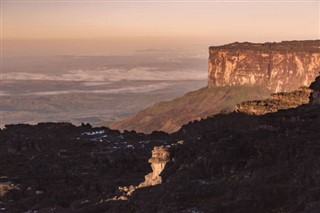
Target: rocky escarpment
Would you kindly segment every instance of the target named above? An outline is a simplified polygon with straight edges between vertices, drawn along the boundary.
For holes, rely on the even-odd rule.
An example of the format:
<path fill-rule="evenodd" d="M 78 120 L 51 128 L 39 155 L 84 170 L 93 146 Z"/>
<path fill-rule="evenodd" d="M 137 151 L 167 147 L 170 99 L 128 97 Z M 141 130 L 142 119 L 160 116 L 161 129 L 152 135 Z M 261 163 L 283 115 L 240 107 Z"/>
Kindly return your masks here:
<path fill-rule="evenodd" d="M 320 40 L 312 41 L 289 41 L 278 43 L 266 43 L 262 44 L 244 43 L 236 43 L 215 47 L 209 47 L 208 80 L 208 87 L 204 88 L 188 93 L 182 97 L 171 101 L 163 102 L 156 104 L 123 119 L 110 124 L 111 128 L 123 130 L 135 130 L 140 132 L 149 133 L 153 131 L 158 130 L 169 132 L 174 132 L 179 130 L 181 126 L 191 121 L 202 119 L 220 112 L 221 111 L 232 111 L 237 103 L 252 100 L 268 98 L 270 93 L 289 92 L 293 91 L 302 86 L 308 86 L 313 81 L 320 71 Z M 299 104 L 299 100 L 295 100 L 283 103 L 279 98 L 273 96 L 268 102 L 251 102 L 250 106 L 256 105 L 254 110 L 259 114 L 266 112 L 273 112 L 279 108 L 285 109 L 286 108 L 295 107 Z M 302 98 L 301 103 L 305 103 L 306 92 Z M 249 106 L 243 106 L 245 111 Z"/>
<path fill-rule="evenodd" d="M 276 93 L 271 94 L 271 98 L 262 100 L 247 101 L 240 103 L 236 105 L 236 111 L 248 114 L 255 115 L 260 115 L 268 113 L 274 112 L 285 109 L 294 108 L 300 105 L 307 104 L 309 103 L 313 105 L 320 105 L 320 75 L 311 84 L 309 88 L 305 87 L 302 87 L 298 90 L 290 92 L 286 92 Z"/>
<path fill-rule="evenodd" d="M 297 90 L 290 92 L 273 93 L 270 98 L 262 100 L 245 101 L 236 105 L 236 111 L 249 114 L 256 115 L 260 115 L 268 113 L 275 112 L 279 110 L 284 109 L 294 108 L 300 105 L 309 103 L 309 99 L 311 92 L 311 90 L 305 87 L 303 87 L 298 90 Z"/>
<path fill-rule="evenodd" d="M 246 43 L 236 43 L 220 46 L 213 46 L 209 48 L 208 77 L 208 87 L 222 86 L 249 85 L 258 85 L 264 87 L 272 92 L 279 92 L 292 91 L 301 86 L 309 86 L 318 74 L 320 70 L 320 39 L 313 41 L 287 41 L 279 43 L 269 43 L 257 44 L 245 42 Z"/>

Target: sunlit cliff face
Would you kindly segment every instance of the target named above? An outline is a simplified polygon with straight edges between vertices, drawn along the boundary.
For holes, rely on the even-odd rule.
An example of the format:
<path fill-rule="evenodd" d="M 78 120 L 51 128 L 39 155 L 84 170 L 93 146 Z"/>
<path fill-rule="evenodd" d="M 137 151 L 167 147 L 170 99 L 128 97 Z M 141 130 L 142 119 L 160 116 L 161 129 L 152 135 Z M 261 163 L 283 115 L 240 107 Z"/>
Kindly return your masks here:
<path fill-rule="evenodd" d="M 117 196 L 112 199 L 115 200 L 127 200 L 137 188 L 140 188 L 162 184 L 162 178 L 160 174 L 164 170 L 165 166 L 170 160 L 170 158 L 169 147 L 161 145 L 162 146 L 155 146 L 153 150 L 152 151 L 152 155 L 148 162 L 151 163 L 152 171 L 152 172 L 146 175 L 145 176 L 145 181 L 140 183 L 137 187 L 132 185 L 128 187 L 127 186 L 121 187 L 121 185 L 118 189 L 122 196 L 117 197 Z"/>
<path fill-rule="evenodd" d="M 162 182 L 162 178 L 160 175 L 161 173 L 164 169 L 166 164 L 169 160 L 169 156 L 170 156 L 169 152 L 167 148 L 162 146 L 158 146 L 160 147 L 154 147 L 154 150 L 152 150 L 152 156 L 149 160 L 149 163 L 151 163 L 152 171 L 152 172 L 145 176 L 145 181 L 140 184 L 139 187 L 151 186 L 161 184 Z"/>
<path fill-rule="evenodd" d="M 256 85 L 263 86 L 272 92 L 278 92 L 291 91 L 296 89 L 300 86 L 308 86 L 315 78 L 320 70 L 320 40 L 308 42 L 291 42 L 258 44 L 240 43 L 236 43 L 219 47 L 211 47 L 209 50 L 208 79 L 208 87 L 221 86 L 234 86 L 245 85 L 254 86 Z"/>

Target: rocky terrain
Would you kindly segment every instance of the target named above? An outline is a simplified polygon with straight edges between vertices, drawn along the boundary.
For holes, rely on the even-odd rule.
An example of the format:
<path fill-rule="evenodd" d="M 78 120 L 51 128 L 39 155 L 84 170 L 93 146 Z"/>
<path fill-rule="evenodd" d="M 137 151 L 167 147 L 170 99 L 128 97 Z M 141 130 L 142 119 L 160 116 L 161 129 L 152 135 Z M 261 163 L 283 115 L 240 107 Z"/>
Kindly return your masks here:
<path fill-rule="evenodd" d="M 320 205 L 320 184 L 319 180 L 320 162 L 319 130 L 320 120 L 320 108 L 318 96 L 311 95 L 311 103 L 294 108 L 258 116 L 235 112 L 227 114 L 220 114 L 184 125 L 179 131 L 174 133 L 154 132 L 149 135 L 126 131 L 122 133 L 106 128 L 93 128 L 88 124 L 77 127 L 68 123 L 43 123 L 33 126 L 24 124 L 16 125 L 7 125 L 5 129 L 1 129 L 0 146 L 1 171 L 0 184 L 0 212 L 179 212 L 318 212 Z M 320 78 L 310 86 L 317 95 Z M 153 165 L 151 170 L 148 160 Z"/>
<path fill-rule="evenodd" d="M 207 87 L 196 91 L 190 92 L 180 98 L 156 104 L 125 118 L 112 123 L 108 124 L 111 128 L 133 130 L 146 133 L 150 133 L 155 130 L 160 130 L 168 132 L 174 132 L 179 130 L 181 126 L 191 121 L 202 119 L 214 114 L 216 114 L 223 110 L 228 111 L 236 109 L 235 105 L 241 102 L 248 101 L 252 101 L 242 105 L 241 110 L 248 111 L 247 104 L 251 106 L 255 105 L 255 110 L 259 115 L 263 112 L 273 112 L 278 109 L 283 109 L 297 106 L 304 103 L 308 102 L 307 93 L 302 92 L 292 93 L 290 96 L 302 95 L 302 99 L 290 101 L 290 103 L 281 101 L 281 92 L 290 92 L 296 90 L 300 87 L 307 87 L 313 81 L 320 71 L 320 40 L 308 41 L 286 41 L 278 43 L 268 43 L 258 44 L 246 42 L 242 43 L 234 43 L 221 46 L 214 46 L 209 48 L 208 73 L 208 83 Z M 254 100 L 267 99 L 270 93 L 278 93 L 278 98 L 274 96 L 266 102 L 255 102 Z"/>
<path fill-rule="evenodd" d="M 311 83 L 310 88 L 312 91 L 311 95 L 310 96 L 310 103 L 314 105 L 319 105 L 320 103 L 320 76 L 318 76 L 315 80 L 315 81 Z"/>
<path fill-rule="evenodd" d="M 259 100 L 247 101 L 240 103 L 236 105 L 236 111 L 245 113 L 249 114 L 258 115 L 274 112 L 275 112 L 279 110 L 284 109 L 294 108 L 300 105 L 309 103 L 309 99 L 311 91 L 311 90 L 305 87 L 303 87 L 298 90 L 297 90 L 290 92 L 273 93 L 270 98 L 263 100 Z"/>
<path fill-rule="evenodd" d="M 133 212 L 263 212 L 318 212 L 320 205 L 318 173 L 320 168 L 319 153 L 319 132 L 317 127 L 320 123 L 320 106 L 303 106 L 295 109 L 286 110 L 262 116 L 252 116 L 236 113 L 225 115 L 218 115 L 211 118 L 184 126 L 178 135 L 185 140 L 183 145 L 172 149 L 175 161 L 167 166 L 162 174 L 165 183 L 153 187 L 137 190 L 121 210 L 133 209 Z"/>
<path fill-rule="evenodd" d="M 257 85 L 262 86 L 268 89 L 272 92 L 286 92 L 294 90 L 301 86 L 308 86 L 313 81 L 320 71 L 320 40 L 311 40 L 309 41 L 286 41 L 279 43 L 268 43 L 258 44 L 246 42 L 244 43 L 236 43 L 220 46 L 213 46 L 209 48 L 208 87 L 232 85 Z"/>
<path fill-rule="evenodd" d="M 144 181 L 144 176 L 151 170 L 148 160 L 151 154 L 151 150 L 156 146 L 171 144 L 171 139 L 168 134 L 157 132 L 149 135 L 139 134 L 135 132 L 128 132 L 120 133 L 119 131 L 106 128 L 93 128 L 88 124 L 77 127 L 69 123 L 41 123 L 35 126 L 24 124 L 8 125 L 0 132 L 0 160 L 1 164 L 0 175 L 0 212 L 73 212 L 91 205 L 96 205 L 121 194 L 118 190 L 118 186 L 137 185 Z"/>

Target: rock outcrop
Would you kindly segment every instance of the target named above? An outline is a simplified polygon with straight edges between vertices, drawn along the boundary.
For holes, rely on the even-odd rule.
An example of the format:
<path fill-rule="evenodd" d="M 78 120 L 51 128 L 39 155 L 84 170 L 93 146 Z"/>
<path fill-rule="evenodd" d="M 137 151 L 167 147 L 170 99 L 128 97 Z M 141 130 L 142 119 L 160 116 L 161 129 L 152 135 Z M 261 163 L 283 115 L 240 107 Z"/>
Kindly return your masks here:
<path fill-rule="evenodd" d="M 145 177 L 145 181 L 141 183 L 137 186 L 130 185 L 129 187 L 125 186 L 122 186 L 118 187 L 119 196 L 115 196 L 112 200 L 127 200 L 133 193 L 136 189 L 142 188 L 144 187 L 157 185 L 162 183 L 162 178 L 160 175 L 163 170 L 164 170 L 165 166 L 169 160 L 170 154 L 168 148 L 171 146 L 166 146 L 160 145 L 162 146 L 155 146 L 152 151 L 152 155 L 148 162 L 151 163 L 152 172 L 146 175 Z"/>
<path fill-rule="evenodd" d="M 310 89 L 314 90 L 313 91 L 311 94 L 310 99 L 310 103 L 314 105 L 320 105 L 320 76 L 318 76 L 315 80 L 315 81 L 311 83 L 310 88 Z"/>
<path fill-rule="evenodd" d="M 242 102 L 236 105 L 236 111 L 252 115 L 260 115 L 268 113 L 275 112 L 279 110 L 284 109 L 294 108 L 300 105 L 309 103 L 309 99 L 311 91 L 311 90 L 305 87 L 303 87 L 298 90 L 297 90 L 290 92 L 273 93 L 270 98 L 262 100 L 255 100 Z"/>
<path fill-rule="evenodd" d="M 162 178 L 160 175 L 161 173 L 164 169 L 166 164 L 169 160 L 169 157 L 170 155 L 168 150 L 169 149 L 163 146 L 156 146 L 152 151 L 152 156 L 149 160 L 148 162 L 151 163 L 152 171 L 152 172 L 145 176 L 145 181 L 140 184 L 139 183 L 139 187 L 151 186 L 161 184 L 162 182 Z"/>
<path fill-rule="evenodd" d="M 246 43 L 234 43 L 226 45 L 209 47 L 208 78 L 208 87 L 214 87 L 218 86 L 255 85 L 263 86 L 272 92 L 281 92 L 292 91 L 301 86 L 309 86 L 318 74 L 320 70 L 320 40 L 312 41 L 286 41 L 279 43 L 269 43 L 257 44 L 245 42 Z"/>
<path fill-rule="evenodd" d="M 305 87 L 302 87 L 297 90 L 290 92 L 273 93 L 269 99 L 259 100 L 248 101 L 242 102 L 236 105 L 236 111 L 252 115 L 260 115 L 275 112 L 279 110 L 294 108 L 304 104 L 320 105 L 320 75 L 311 84 L 309 88 Z"/>

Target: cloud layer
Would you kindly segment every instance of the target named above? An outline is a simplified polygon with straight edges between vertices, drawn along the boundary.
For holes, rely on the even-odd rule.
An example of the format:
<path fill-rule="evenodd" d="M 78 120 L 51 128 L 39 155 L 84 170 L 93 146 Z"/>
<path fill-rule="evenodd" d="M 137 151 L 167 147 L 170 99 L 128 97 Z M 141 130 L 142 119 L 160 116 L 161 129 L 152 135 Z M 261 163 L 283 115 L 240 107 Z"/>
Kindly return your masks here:
<path fill-rule="evenodd" d="M 202 72 L 190 70 L 178 70 L 160 71 L 154 68 L 146 67 L 136 67 L 138 68 L 126 69 L 114 69 L 100 68 L 93 70 L 86 70 L 82 69 L 76 70 L 70 70 L 65 73 L 57 75 L 38 73 L 13 72 L 7 73 L 2 73 L 2 80 L 42 80 L 65 81 L 74 81 L 97 82 L 119 81 L 122 80 L 164 80 L 168 81 L 191 80 L 203 80 L 207 78 L 206 72 Z"/>
<path fill-rule="evenodd" d="M 163 89 L 171 85 L 172 84 L 166 83 L 157 83 L 155 84 L 151 84 L 140 86 L 133 86 L 125 87 L 114 89 L 94 90 L 69 90 L 51 91 L 37 92 L 27 93 L 23 94 L 26 95 L 35 95 L 40 96 L 53 95 L 57 95 L 75 93 L 85 93 L 104 94 L 111 94 L 130 93 L 140 93 L 149 92 L 161 89 Z"/>

